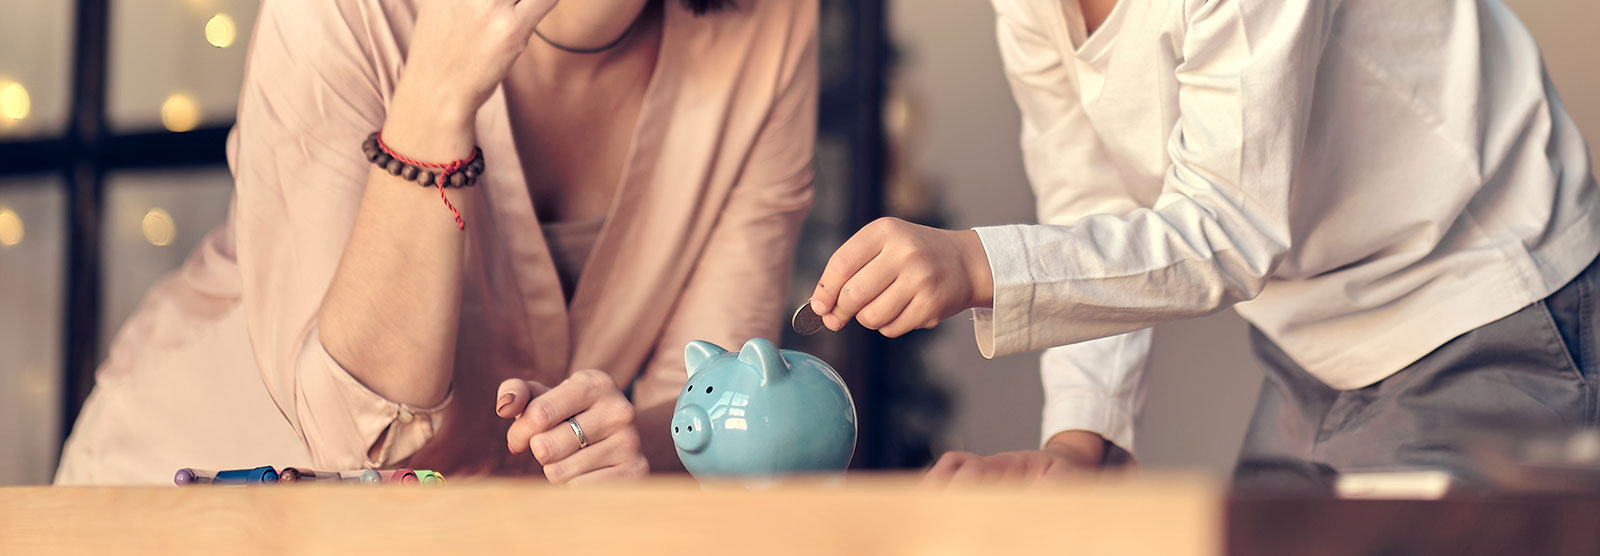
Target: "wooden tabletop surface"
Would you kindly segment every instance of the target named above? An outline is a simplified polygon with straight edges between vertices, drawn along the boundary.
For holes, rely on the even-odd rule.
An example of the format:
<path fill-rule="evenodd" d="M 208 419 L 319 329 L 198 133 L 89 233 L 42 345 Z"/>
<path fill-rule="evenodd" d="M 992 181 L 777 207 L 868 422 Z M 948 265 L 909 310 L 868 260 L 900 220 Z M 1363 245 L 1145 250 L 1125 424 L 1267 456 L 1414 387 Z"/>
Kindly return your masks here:
<path fill-rule="evenodd" d="M 1224 494 L 1218 483 L 1200 478 L 1158 477 L 1095 480 L 1032 488 L 1008 486 L 940 491 L 922 490 L 907 476 L 853 475 L 842 483 L 803 482 L 766 487 L 700 486 L 684 478 L 585 488 L 555 488 L 532 481 L 452 481 L 446 486 L 426 486 L 96 487 L 0 487 L 0 554 L 356 554 L 692 554 L 698 556 L 773 554 L 1123 554 L 1208 555 L 1223 551 Z"/>
<path fill-rule="evenodd" d="M 69 554 L 380 554 L 385 556 L 459 554 L 550 555 L 583 554 L 688 554 L 696 556 L 902 554 L 1282 555 L 1287 554 L 1600 554 L 1600 493 L 1456 496 L 1437 501 L 1341 500 L 1322 495 L 1230 493 L 1222 482 L 1201 477 L 1144 475 L 1079 480 L 1042 487 L 1004 485 L 937 491 L 919 489 L 914 476 L 853 474 L 843 482 L 796 481 L 775 486 L 699 485 L 684 477 L 583 488 L 558 488 L 535 481 L 452 480 L 445 486 L 282 485 L 251 487 L 0 487 L 0 555 Z"/>

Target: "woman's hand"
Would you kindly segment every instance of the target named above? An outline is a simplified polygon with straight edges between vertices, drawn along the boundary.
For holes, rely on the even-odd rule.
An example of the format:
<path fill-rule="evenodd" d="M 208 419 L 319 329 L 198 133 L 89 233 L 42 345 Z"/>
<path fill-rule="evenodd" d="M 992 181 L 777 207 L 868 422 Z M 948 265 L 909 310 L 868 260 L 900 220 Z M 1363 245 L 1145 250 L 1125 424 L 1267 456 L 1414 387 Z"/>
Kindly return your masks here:
<path fill-rule="evenodd" d="M 894 338 L 916 329 L 934 327 L 942 320 L 970 307 L 992 304 L 993 281 L 986 253 L 976 233 L 970 230 L 952 231 L 917 225 L 893 218 L 880 218 L 863 228 L 838 249 L 830 259 L 811 297 L 812 307 L 829 329 L 837 331 L 853 318 L 863 326 Z"/>
<path fill-rule="evenodd" d="M 516 418 L 507 433 L 508 448 L 513 453 L 530 452 L 541 465 L 548 480 L 555 484 L 576 483 L 593 480 L 639 478 L 649 474 L 649 464 L 641 452 L 639 436 L 635 426 L 635 410 L 608 374 L 596 370 L 585 370 L 576 373 L 552 389 L 532 381 L 510 379 L 500 384 L 496 412 L 502 418 Z M 577 433 L 568 421 L 569 417 L 577 422 L 587 443 L 581 448 Z"/>
<path fill-rule="evenodd" d="M 558 0 L 431 0 L 418 3 L 418 16 L 402 77 L 396 91 L 396 100 L 412 102 L 435 111 L 435 115 L 446 119 L 468 121 L 504 78 L 513 63 L 526 47 L 536 26 L 555 6 Z"/>

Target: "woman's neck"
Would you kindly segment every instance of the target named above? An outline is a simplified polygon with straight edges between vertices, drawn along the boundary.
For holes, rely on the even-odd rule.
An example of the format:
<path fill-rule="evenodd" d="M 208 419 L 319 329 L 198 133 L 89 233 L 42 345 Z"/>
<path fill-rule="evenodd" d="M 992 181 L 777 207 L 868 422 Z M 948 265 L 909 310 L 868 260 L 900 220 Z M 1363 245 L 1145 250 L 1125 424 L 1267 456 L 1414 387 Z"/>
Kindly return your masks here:
<path fill-rule="evenodd" d="M 535 43 L 546 42 L 577 50 L 599 49 L 625 39 L 635 21 L 641 18 L 648 5 L 655 4 L 657 0 L 578 0 L 558 3 L 537 27 L 538 33 L 548 41 L 534 37 Z"/>
<path fill-rule="evenodd" d="M 561 47 L 572 48 L 549 34 L 544 38 L 532 37 L 518 64 L 537 83 L 542 83 L 541 87 L 581 94 L 589 83 L 600 85 L 621 78 L 648 77 L 653 70 L 661 41 L 662 13 L 658 10 L 659 2 L 650 2 L 634 21 L 630 21 L 631 27 L 622 27 L 617 36 L 605 39 L 616 44 L 599 53 L 574 53 Z"/>

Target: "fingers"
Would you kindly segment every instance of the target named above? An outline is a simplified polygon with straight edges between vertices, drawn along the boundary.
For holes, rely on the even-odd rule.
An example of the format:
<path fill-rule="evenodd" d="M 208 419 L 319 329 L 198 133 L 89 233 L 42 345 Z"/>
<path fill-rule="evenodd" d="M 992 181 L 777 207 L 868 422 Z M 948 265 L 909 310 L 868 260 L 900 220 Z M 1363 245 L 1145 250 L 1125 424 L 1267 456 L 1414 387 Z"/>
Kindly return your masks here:
<path fill-rule="evenodd" d="M 926 487 L 937 488 L 949 486 L 983 484 L 1012 481 L 1036 481 L 1049 476 L 1061 476 L 1053 471 L 1052 461 L 1044 451 L 1019 451 L 986 456 L 980 456 L 970 453 L 946 453 L 928 472 L 921 483 Z"/>
<path fill-rule="evenodd" d="M 590 408 L 603 396 L 608 394 L 621 396 L 614 381 L 605 373 L 594 370 L 584 370 L 574 374 L 550 390 L 532 399 L 507 431 L 508 449 L 513 453 L 519 453 L 528 448 L 534 435 L 553 429 L 570 417 Z"/>
<path fill-rule="evenodd" d="M 584 438 L 591 448 L 612 436 L 634 428 L 635 414 L 633 406 L 619 396 L 614 399 L 608 398 L 573 418 L 584 433 Z M 544 465 L 549 465 L 563 460 L 584 449 L 570 423 L 564 421 L 549 430 L 534 435 L 529 442 L 529 450 L 538 462 Z"/>
<path fill-rule="evenodd" d="M 517 0 L 514 10 L 518 23 L 523 29 L 531 31 L 557 5 L 557 0 Z"/>
<path fill-rule="evenodd" d="M 507 379 L 501 383 L 497 390 L 496 415 L 502 418 L 512 418 L 520 415 L 530 400 L 550 389 L 537 382 L 520 379 Z"/>
<path fill-rule="evenodd" d="M 629 462 L 604 468 L 574 477 L 567 481 L 567 485 L 575 485 L 609 481 L 637 479 L 645 477 L 649 474 L 649 464 L 641 454 Z"/>
<path fill-rule="evenodd" d="M 848 279 L 841 289 L 834 307 L 830 313 L 822 314 L 824 323 L 829 329 L 837 331 L 857 315 L 858 311 L 876 301 L 894 283 L 899 270 L 893 262 L 884 257 L 876 257 Z M 892 307 L 894 313 L 888 316 L 890 321 L 897 315 L 903 306 L 902 302 L 900 307 Z M 906 288 L 902 294 L 907 302 L 914 293 Z M 890 300 L 885 303 L 886 307 L 895 305 L 895 300 Z M 863 326 L 876 329 L 866 322 L 862 322 Z M 880 324 L 887 324 L 888 320 Z"/>
<path fill-rule="evenodd" d="M 974 485 L 984 482 L 990 470 L 984 457 L 974 457 L 952 473 L 947 481 L 947 485 Z"/>
<path fill-rule="evenodd" d="M 631 429 L 618 433 L 575 453 L 564 459 L 543 466 L 543 471 L 547 479 L 553 484 L 564 484 L 580 477 L 612 467 L 625 466 L 622 471 L 630 471 L 644 459 L 641 455 L 637 433 Z M 648 472 L 648 464 L 644 463 L 644 471 Z"/>
<path fill-rule="evenodd" d="M 896 338 L 917 329 L 927 329 L 936 327 L 941 320 L 925 296 L 917 295 L 894 318 L 892 322 L 877 329 L 884 337 Z M 870 305 L 863 313 L 874 308 Z"/>
<path fill-rule="evenodd" d="M 933 467 L 926 473 L 922 481 L 922 485 L 936 487 L 948 484 L 950 480 L 961 468 L 966 467 L 976 462 L 980 458 L 977 454 L 966 452 L 949 452 L 940 457 Z"/>
<path fill-rule="evenodd" d="M 820 315 L 826 315 L 833 310 L 843 286 L 861 269 L 881 252 L 883 243 L 878 223 L 881 219 L 861 229 L 849 239 L 831 256 L 811 297 L 813 310 Z"/>

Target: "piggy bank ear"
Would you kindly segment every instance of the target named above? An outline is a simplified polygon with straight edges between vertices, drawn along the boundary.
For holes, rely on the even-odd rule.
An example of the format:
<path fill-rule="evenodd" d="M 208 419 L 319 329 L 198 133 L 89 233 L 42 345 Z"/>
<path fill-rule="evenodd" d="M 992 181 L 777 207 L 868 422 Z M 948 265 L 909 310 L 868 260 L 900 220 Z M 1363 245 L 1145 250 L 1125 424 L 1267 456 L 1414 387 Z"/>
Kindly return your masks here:
<path fill-rule="evenodd" d="M 775 380 L 780 380 L 788 375 L 789 367 L 777 347 L 764 338 L 753 338 L 746 343 L 740 351 L 739 360 L 757 369 L 762 377 L 762 384 L 765 385 Z"/>
<path fill-rule="evenodd" d="M 685 348 L 684 354 L 686 366 L 689 375 L 693 376 L 706 361 L 718 355 L 727 353 L 727 350 L 709 342 L 695 340 L 689 342 Z"/>

